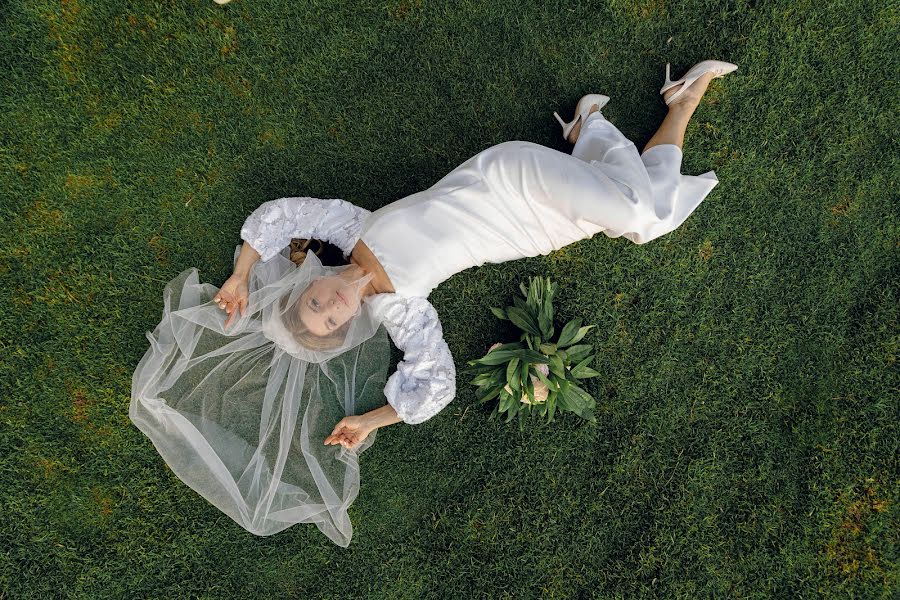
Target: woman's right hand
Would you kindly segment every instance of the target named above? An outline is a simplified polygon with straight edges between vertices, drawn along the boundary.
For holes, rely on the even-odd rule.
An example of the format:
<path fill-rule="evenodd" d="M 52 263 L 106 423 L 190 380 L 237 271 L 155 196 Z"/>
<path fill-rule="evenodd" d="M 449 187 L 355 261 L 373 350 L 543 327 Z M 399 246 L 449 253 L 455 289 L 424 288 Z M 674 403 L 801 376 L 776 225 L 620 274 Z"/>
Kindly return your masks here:
<path fill-rule="evenodd" d="M 215 296 L 213 300 L 229 315 L 224 325 L 225 330 L 233 323 L 239 313 L 243 317 L 248 305 L 249 293 L 248 278 L 242 276 L 234 273 L 229 279 L 224 282 L 219 291 Z"/>

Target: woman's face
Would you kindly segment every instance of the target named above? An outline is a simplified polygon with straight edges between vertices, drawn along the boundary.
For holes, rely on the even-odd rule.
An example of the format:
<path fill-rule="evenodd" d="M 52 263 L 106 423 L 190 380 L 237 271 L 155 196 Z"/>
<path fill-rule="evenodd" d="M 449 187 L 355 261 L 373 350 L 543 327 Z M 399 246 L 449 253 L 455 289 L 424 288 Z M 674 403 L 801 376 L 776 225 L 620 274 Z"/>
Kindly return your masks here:
<path fill-rule="evenodd" d="M 330 276 L 314 280 L 300 297 L 299 305 L 300 319 L 311 333 L 318 336 L 326 336 L 332 333 L 346 323 L 357 314 L 360 307 L 360 298 L 358 286 L 342 276 Z"/>

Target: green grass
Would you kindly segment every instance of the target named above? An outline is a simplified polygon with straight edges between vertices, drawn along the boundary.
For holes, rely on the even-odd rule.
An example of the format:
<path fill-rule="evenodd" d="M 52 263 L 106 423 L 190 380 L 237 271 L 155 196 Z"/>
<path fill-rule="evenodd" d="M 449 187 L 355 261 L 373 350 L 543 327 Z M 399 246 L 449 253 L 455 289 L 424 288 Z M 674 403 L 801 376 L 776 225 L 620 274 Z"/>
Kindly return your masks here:
<path fill-rule="evenodd" d="M 0 5 L 0 219 L 0 598 L 631 598 L 891 598 L 900 593 L 900 426 L 898 367 L 900 285 L 897 133 L 900 11 L 896 3 L 862 0 L 556 2 L 543 0 L 330 2 L 148 2 L 9 0 Z M 244 216 L 263 201 L 283 196 L 341 197 L 372 210 L 430 185 L 474 153 L 503 140 L 524 139 L 567 151 L 551 112 L 568 115 L 581 94 L 600 91 L 613 97 L 604 113 L 641 147 L 665 114 L 658 92 L 667 60 L 677 74 L 705 57 L 735 61 L 740 71 L 714 83 L 688 129 L 684 173 L 715 170 L 722 182 L 682 228 L 644 247 L 600 235 L 550 255 L 465 271 L 431 294 L 459 368 L 509 332 L 487 310 L 510 301 L 520 281 L 541 274 L 563 283 L 556 304 L 559 322 L 578 317 L 598 325 L 586 338 L 598 349 L 598 426 L 570 417 L 523 432 L 489 420 L 464 381 L 455 402 L 425 425 L 391 425 L 362 457 L 362 490 L 350 513 L 356 530 L 350 548 L 341 550 L 310 525 L 299 525 L 268 539 L 251 536 L 176 479 L 127 415 L 131 373 L 148 345 L 143 335 L 159 321 L 163 283 L 192 265 L 214 284 L 225 279 Z"/>

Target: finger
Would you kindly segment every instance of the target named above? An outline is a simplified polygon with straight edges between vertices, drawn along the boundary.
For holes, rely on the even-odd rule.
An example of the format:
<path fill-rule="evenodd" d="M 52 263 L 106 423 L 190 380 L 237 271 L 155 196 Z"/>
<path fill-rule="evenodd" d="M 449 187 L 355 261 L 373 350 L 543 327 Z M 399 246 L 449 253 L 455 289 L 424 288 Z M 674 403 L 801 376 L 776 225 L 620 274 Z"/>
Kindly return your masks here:
<path fill-rule="evenodd" d="M 240 313 L 242 317 L 244 316 L 248 305 L 248 299 L 246 298 L 242 298 L 239 305 L 240 307 Z"/>

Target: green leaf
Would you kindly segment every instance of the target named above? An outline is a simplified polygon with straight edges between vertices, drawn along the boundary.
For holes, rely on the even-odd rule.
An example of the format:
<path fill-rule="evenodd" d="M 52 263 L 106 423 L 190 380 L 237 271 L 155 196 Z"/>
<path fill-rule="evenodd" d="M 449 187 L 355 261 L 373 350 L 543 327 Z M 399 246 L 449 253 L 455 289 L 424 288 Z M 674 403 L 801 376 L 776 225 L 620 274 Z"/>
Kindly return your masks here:
<path fill-rule="evenodd" d="M 514 350 L 505 350 L 495 349 L 480 359 L 474 361 L 476 364 L 490 366 L 498 365 L 506 362 L 515 357 Z"/>
<path fill-rule="evenodd" d="M 558 393 L 552 391 L 548 396 L 547 404 L 548 410 L 548 422 L 553 422 L 554 416 L 556 409 L 556 405 Z"/>
<path fill-rule="evenodd" d="M 599 376 L 599 372 L 587 366 L 587 364 L 593 360 L 592 356 L 583 360 L 571 369 L 570 374 L 574 377 L 580 379 Z"/>
<path fill-rule="evenodd" d="M 490 309 L 493 314 L 498 318 L 502 320 L 509 320 L 505 310 L 503 309 L 491 307 Z"/>
<path fill-rule="evenodd" d="M 589 355 L 593 349 L 593 346 L 589 344 L 580 344 L 578 345 L 573 345 L 567 348 L 566 352 L 569 359 L 575 362 L 581 361 Z"/>
<path fill-rule="evenodd" d="M 490 372 L 486 373 L 483 373 L 474 378 L 470 383 L 476 385 L 481 386 L 490 384 L 494 381 L 495 377 L 494 373 Z"/>
<path fill-rule="evenodd" d="M 486 393 L 482 396 L 478 397 L 478 403 L 481 404 L 485 403 L 499 396 L 503 389 L 502 387 L 498 387 Z"/>
<path fill-rule="evenodd" d="M 546 364 L 548 360 L 547 357 L 540 353 L 532 350 L 524 349 L 513 351 L 515 356 L 521 360 L 537 364 Z"/>
<path fill-rule="evenodd" d="M 507 423 L 511 421 L 516 415 L 519 410 L 519 403 L 513 403 L 510 407 L 507 418 L 505 422 Z"/>
<path fill-rule="evenodd" d="M 539 348 L 541 352 L 547 355 L 555 354 L 557 350 L 557 346 L 554 344 L 541 344 Z"/>
<path fill-rule="evenodd" d="M 577 371 L 573 368 L 571 372 L 573 376 L 579 379 L 582 379 L 600 376 L 602 374 L 590 367 L 583 367 Z"/>
<path fill-rule="evenodd" d="M 543 338 L 548 340 L 552 338 L 553 332 L 553 328 L 551 320 L 548 317 L 545 310 L 539 309 L 538 314 L 538 324 Z"/>
<path fill-rule="evenodd" d="M 536 369 L 534 369 L 533 372 L 536 377 L 552 392 L 558 389 L 558 386 L 554 383 L 542 373 Z"/>
<path fill-rule="evenodd" d="M 565 347 L 573 343 L 571 341 L 581 325 L 581 320 L 579 317 L 568 322 L 564 327 L 557 342 L 557 346 L 561 348 Z"/>
<path fill-rule="evenodd" d="M 528 293 L 528 289 L 526 287 L 524 282 L 520 282 L 520 289 L 523 295 L 523 296 L 527 297 Z"/>
<path fill-rule="evenodd" d="M 512 342 L 506 343 L 499 346 L 494 350 L 517 350 L 523 348 L 522 344 L 519 342 Z"/>
<path fill-rule="evenodd" d="M 540 336 L 540 332 L 536 323 L 531 315 L 519 308 L 510 307 L 507 312 L 512 322 L 521 329 L 526 332 L 536 336 Z"/>
<path fill-rule="evenodd" d="M 520 389 L 517 373 L 520 361 L 518 358 L 512 358 L 508 364 L 506 370 L 506 379 L 512 390 L 516 390 Z"/>
<path fill-rule="evenodd" d="M 524 311 L 530 315 L 532 315 L 533 311 L 531 306 L 527 302 L 527 301 L 522 299 L 518 297 L 514 297 L 513 301 L 514 305 L 513 308 L 518 308 Z"/>
<path fill-rule="evenodd" d="M 561 359 L 558 355 L 550 355 L 549 358 L 549 368 L 552 373 L 558 377 L 562 379 L 566 379 L 566 370 L 564 365 Z"/>
<path fill-rule="evenodd" d="M 533 404 L 535 403 L 534 388 L 533 383 L 531 379 L 527 374 L 526 370 L 525 381 L 525 392 L 527 395 L 529 401 Z"/>
<path fill-rule="evenodd" d="M 588 331 L 597 325 L 589 325 L 580 328 L 573 338 L 567 345 L 573 344 L 579 341 L 586 335 Z"/>
<path fill-rule="evenodd" d="M 571 385 L 569 389 L 571 399 L 577 399 L 577 404 L 578 410 L 574 411 L 580 416 L 584 417 L 588 417 L 596 405 L 596 400 L 584 390 L 576 385 Z"/>

